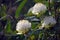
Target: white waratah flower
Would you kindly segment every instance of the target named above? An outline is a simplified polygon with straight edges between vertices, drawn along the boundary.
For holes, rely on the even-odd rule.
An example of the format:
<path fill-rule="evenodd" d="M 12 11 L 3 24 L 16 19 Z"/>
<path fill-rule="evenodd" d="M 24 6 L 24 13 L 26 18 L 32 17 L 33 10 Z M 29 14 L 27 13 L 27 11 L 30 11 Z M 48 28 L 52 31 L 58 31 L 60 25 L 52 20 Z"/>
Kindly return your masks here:
<path fill-rule="evenodd" d="M 55 23 L 56 25 L 56 21 L 55 18 L 52 17 L 52 16 L 48 16 L 43 19 L 41 28 L 45 27 L 46 28 L 52 27 Z"/>
<path fill-rule="evenodd" d="M 27 20 L 21 20 L 17 23 L 16 30 L 18 33 L 16 34 L 23 34 L 27 32 L 27 30 L 28 32 L 31 27 L 31 23 Z"/>
<path fill-rule="evenodd" d="M 40 13 L 44 13 L 47 9 L 46 5 L 45 5 L 41 3 L 36 3 L 33 7 L 29 9 L 28 14 L 31 10 L 32 14 L 37 15 Z"/>

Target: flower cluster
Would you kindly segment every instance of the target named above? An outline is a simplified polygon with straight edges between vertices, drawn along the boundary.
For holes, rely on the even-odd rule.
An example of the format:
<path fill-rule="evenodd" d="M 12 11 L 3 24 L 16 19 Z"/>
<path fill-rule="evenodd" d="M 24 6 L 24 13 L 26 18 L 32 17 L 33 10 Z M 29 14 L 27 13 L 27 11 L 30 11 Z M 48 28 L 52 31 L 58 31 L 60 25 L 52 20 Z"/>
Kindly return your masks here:
<path fill-rule="evenodd" d="M 54 18 L 51 16 L 47 16 L 42 20 L 41 24 L 42 22 L 42 26 L 40 27 L 44 28 L 43 27 L 47 28 L 52 27 L 55 23 L 56 25 L 56 21 L 55 18 Z"/>
<path fill-rule="evenodd" d="M 44 13 L 47 9 L 46 5 L 45 5 L 41 3 L 36 3 L 33 7 L 29 9 L 28 13 L 31 11 L 33 15 L 38 15 L 40 12 L 41 14 Z"/>
<path fill-rule="evenodd" d="M 22 34 L 27 32 L 31 27 L 31 23 L 27 20 L 21 20 L 17 23 L 16 30 L 19 32 L 16 34 Z"/>
<path fill-rule="evenodd" d="M 46 12 L 47 9 L 46 5 L 42 4 L 42 3 L 37 3 L 32 8 L 29 9 L 28 14 L 29 12 L 32 12 L 32 15 L 34 15 L 33 18 L 30 17 L 30 19 L 32 19 L 33 21 L 37 21 L 38 20 L 40 22 L 41 21 L 41 23 L 39 27 L 39 29 L 42 29 L 42 28 L 48 28 L 54 26 L 56 24 L 56 21 L 55 18 L 52 16 L 50 14 L 52 13 L 49 12 L 48 14 L 51 16 L 44 15 L 45 12 Z M 21 20 L 17 23 L 16 29 L 19 32 L 17 34 L 23 34 L 29 31 L 29 29 L 31 28 L 32 22 L 30 23 L 28 20 Z M 35 15 L 39 15 L 39 14 L 42 15 L 43 14 L 43 16 L 38 16 L 42 18 L 42 20 L 40 20 L 36 18 L 34 19 L 34 17 Z M 43 17 L 44 16 L 44 17 Z M 29 18 L 29 17 L 28 18 Z M 33 19 L 34 19 L 34 20 Z"/>

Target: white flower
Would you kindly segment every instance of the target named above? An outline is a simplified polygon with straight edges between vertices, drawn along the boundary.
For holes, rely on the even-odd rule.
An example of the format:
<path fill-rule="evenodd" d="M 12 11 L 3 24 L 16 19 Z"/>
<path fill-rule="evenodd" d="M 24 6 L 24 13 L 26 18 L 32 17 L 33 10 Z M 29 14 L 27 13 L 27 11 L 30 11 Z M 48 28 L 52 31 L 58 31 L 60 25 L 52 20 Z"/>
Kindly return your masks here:
<path fill-rule="evenodd" d="M 55 23 L 56 25 L 56 21 L 55 18 L 52 17 L 52 16 L 48 16 L 43 19 L 41 28 L 45 27 L 48 28 L 54 25 Z"/>
<path fill-rule="evenodd" d="M 27 20 L 21 20 L 17 23 L 16 30 L 17 31 L 19 32 L 16 34 L 23 34 L 28 31 L 29 31 L 29 30 L 31 27 L 31 23 Z"/>
<path fill-rule="evenodd" d="M 40 13 L 44 13 L 47 9 L 46 5 L 45 5 L 41 3 L 37 3 L 31 8 L 30 8 L 28 12 L 33 11 L 31 12 L 35 15 L 38 15 Z"/>

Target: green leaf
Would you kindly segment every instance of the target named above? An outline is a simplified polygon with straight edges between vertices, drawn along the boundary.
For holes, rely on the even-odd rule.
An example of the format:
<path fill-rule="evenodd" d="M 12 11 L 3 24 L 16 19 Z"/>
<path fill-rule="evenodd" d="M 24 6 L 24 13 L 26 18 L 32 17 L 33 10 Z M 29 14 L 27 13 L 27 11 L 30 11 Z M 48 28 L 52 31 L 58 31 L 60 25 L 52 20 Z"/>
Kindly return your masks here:
<path fill-rule="evenodd" d="M 5 28 L 6 33 L 10 33 L 11 31 L 11 21 L 9 20 L 7 20 L 6 29 Z"/>
<path fill-rule="evenodd" d="M 19 16 L 21 11 L 25 4 L 26 4 L 27 0 L 25 0 L 21 2 L 16 11 L 15 16 L 17 19 Z"/>
<path fill-rule="evenodd" d="M 39 38 L 42 38 L 43 34 L 42 32 L 39 34 Z"/>

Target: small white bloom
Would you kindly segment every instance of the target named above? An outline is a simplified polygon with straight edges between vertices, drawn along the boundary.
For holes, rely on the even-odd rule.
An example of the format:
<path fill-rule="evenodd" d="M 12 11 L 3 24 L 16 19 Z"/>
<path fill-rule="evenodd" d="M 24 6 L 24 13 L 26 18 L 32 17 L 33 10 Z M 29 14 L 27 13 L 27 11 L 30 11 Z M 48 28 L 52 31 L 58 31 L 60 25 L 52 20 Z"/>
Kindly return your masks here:
<path fill-rule="evenodd" d="M 45 5 L 41 3 L 37 3 L 31 8 L 30 8 L 28 12 L 32 11 L 31 12 L 35 15 L 38 15 L 40 13 L 44 13 L 47 9 L 46 5 Z"/>
<path fill-rule="evenodd" d="M 47 8 L 45 7 L 47 6 L 41 3 L 36 3 L 33 7 L 32 13 L 35 14 L 33 13 L 38 13 L 46 10 Z"/>
<path fill-rule="evenodd" d="M 21 20 L 17 23 L 16 30 L 19 32 L 16 34 L 22 34 L 28 31 L 31 27 L 31 23 L 27 20 Z"/>
<path fill-rule="evenodd" d="M 53 18 L 52 16 L 48 16 L 44 18 L 42 24 L 42 28 L 45 27 L 49 28 L 46 26 L 50 26 L 49 27 L 55 24 L 56 24 L 56 22 L 55 18 Z"/>

